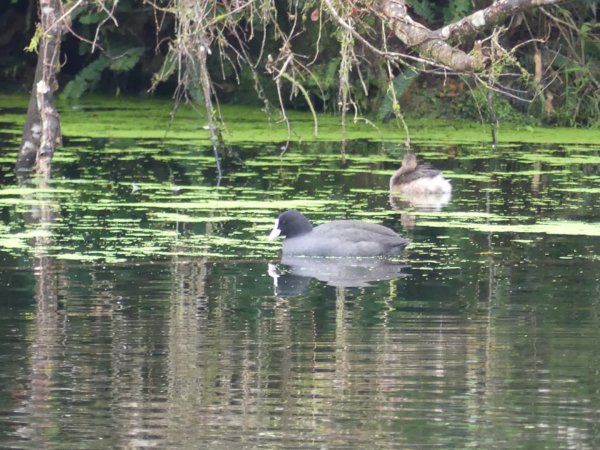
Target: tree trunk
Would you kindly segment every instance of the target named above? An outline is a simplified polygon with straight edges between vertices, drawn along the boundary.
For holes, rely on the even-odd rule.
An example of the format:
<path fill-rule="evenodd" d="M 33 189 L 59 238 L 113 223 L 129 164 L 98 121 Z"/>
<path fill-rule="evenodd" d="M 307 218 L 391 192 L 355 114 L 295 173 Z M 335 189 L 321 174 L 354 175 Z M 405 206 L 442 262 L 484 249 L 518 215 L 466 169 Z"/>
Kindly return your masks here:
<path fill-rule="evenodd" d="M 49 177 L 52 157 L 56 147 L 61 144 L 60 118 L 54 104 L 54 93 L 57 88 L 56 75 L 59 69 L 59 61 L 60 45 L 63 32 L 63 11 L 61 0 L 39 0 L 40 27 L 42 36 L 38 48 L 38 59 L 33 86 L 30 98 L 17 164 L 17 171 L 28 171 L 35 167 L 36 171 L 45 177 Z"/>

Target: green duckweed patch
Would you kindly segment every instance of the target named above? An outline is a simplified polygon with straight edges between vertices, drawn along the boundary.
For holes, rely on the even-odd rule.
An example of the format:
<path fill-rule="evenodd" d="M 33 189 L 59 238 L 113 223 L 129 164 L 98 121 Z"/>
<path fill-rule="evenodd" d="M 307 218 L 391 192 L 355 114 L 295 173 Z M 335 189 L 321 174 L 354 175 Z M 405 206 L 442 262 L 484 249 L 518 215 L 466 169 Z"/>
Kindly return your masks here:
<path fill-rule="evenodd" d="M 67 142 L 54 159 L 52 180 L 46 188 L 21 187 L 8 181 L 0 189 L 0 254 L 17 258 L 43 254 L 67 261 L 99 263 L 162 259 L 178 256 L 211 258 L 276 259 L 282 241 L 269 242 L 266 238 L 278 213 L 289 208 L 303 211 L 315 225 L 335 219 L 346 218 L 384 224 L 412 240 L 406 262 L 417 271 L 431 272 L 433 268 L 454 271 L 463 264 L 511 253 L 515 247 L 533 252 L 547 244 L 548 236 L 569 238 L 593 248 L 600 231 L 595 218 L 600 216 L 600 150 L 595 130 L 511 130 L 494 151 L 488 143 L 488 128 L 470 124 L 411 121 L 410 127 L 419 161 L 433 164 L 452 180 L 453 191 L 450 203 L 425 211 L 396 196 L 390 197 L 387 182 L 402 158 L 402 133 L 392 126 L 349 125 L 349 137 L 360 140 L 348 141 L 346 158 L 341 158 L 337 117 L 323 117 L 320 137 L 313 139 L 311 118 L 301 113 L 291 113 L 295 136 L 284 154 L 281 147 L 287 138 L 284 125 L 244 108 L 225 108 L 230 146 L 221 153 L 224 177 L 218 181 L 214 157 L 201 115 L 182 107 L 171 125 L 169 103 L 154 100 L 131 103 L 88 100 L 79 108 L 65 110 L 63 117 Z M 506 249 L 485 248 L 490 238 L 511 243 Z M 0 160 L 4 175 L 11 173 L 15 156 Z M 465 258 L 461 254 L 473 245 L 478 249 L 477 257 Z M 16 155 L 17 140 L 7 144 L 8 155 Z M 538 135 L 544 137 L 535 144 L 523 144 Z M 19 116 L 9 116 L 18 125 Z"/>
<path fill-rule="evenodd" d="M 532 224 L 509 224 L 491 223 L 469 222 L 433 222 L 421 221 L 418 225 L 425 226 L 451 228 L 462 228 L 484 233 L 509 233 L 513 234 L 524 233 L 556 235 L 588 236 L 593 237 L 600 236 L 600 223 L 587 223 L 571 221 L 544 221 Z"/>

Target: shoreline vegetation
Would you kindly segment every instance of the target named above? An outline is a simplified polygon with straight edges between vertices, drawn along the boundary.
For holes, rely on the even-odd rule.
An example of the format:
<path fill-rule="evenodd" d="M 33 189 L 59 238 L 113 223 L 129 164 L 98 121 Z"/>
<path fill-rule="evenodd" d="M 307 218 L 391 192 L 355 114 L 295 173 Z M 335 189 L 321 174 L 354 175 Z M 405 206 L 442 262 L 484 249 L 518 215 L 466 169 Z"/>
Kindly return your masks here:
<path fill-rule="evenodd" d="M 180 105 L 175 111 L 172 99 L 129 97 L 112 98 L 89 96 L 75 102 L 59 101 L 56 106 L 61 114 L 63 137 L 112 138 L 135 138 L 181 140 L 191 140 L 200 145 L 210 145 L 210 138 L 204 113 L 188 105 Z M 223 135 L 225 143 L 236 144 L 248 142 L 275 143 L 288 141 L 288 128 L 276 109 L 267 115 L 257 107 L 222 105 L 221 112 L 225 127 Z M 492 143 L 490 125 L 464 119 L 451 120 L 440 118 L 414 117 L 407 113 L 405 118 L 411 137 L 411 144 Z M 573 144 L 592 144 L 600 142 L 600 130 L 583 128 L 545 127 L 507 121 L 499 124 L 497 136 L 497 144 L 524 143 Z M 333 142 L 342 140 L 339 115 L 318 113 L 318 133 L 315 137 L 313 117 L 310 112 L 286 111 L 291 125 L 290 142 Z M 406 137 L 405 131 L 394 122 L 383 124 L 370 115 L 346 122 L 346 140 L 397 141 L 401 146 Z M 20 137 L 28 99 L 25 95 L 0 95 L 0 122 L 10 124 L 1 131 Z M 97 121 L 98 114 L 110 111 L 110 121 Z M 138 121 L 140 113 L 144 114 L 144 124 Z"/>

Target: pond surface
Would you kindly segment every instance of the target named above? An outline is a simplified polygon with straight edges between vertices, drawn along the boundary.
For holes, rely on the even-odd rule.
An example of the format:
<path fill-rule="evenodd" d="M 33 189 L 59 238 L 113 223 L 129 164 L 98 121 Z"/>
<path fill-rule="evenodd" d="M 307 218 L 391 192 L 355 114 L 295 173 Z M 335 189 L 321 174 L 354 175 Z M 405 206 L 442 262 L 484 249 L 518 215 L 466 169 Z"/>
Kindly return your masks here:
<path fill-rule="evenodd" d="M 454 186 L 448 205 L 414 206 L 409 199 L 389 198 L 388 180 L 403 155 L 397 142 L 351 141 L 342 160 L 338 143 L 293 143 L 283 156 L 279 144 L 234 145 L 221 153 L 224 177 L 218 181 L 211 149 L 180 140 L 68 137 L 56 157 L 52 181 L 43 187 L 17 183 L 12 168 L 18 145 L 18 125 L 6 121 L 0 131 L 3 149 L 0 173 L 0 447 L 5 448 L 530 448 L 599 448 L 600 433 L 600 145 L 506 144 L 495 150 L 485 143 L 415 145 L 419 159 L 442 169 Z M 278 253 L 281 243 L 265 239 L 279 211 L 300 208 L 315 224 L 341 217 L 382 223 L 413 240 L 403 257 L 390 262 L 281 262 Z"/>

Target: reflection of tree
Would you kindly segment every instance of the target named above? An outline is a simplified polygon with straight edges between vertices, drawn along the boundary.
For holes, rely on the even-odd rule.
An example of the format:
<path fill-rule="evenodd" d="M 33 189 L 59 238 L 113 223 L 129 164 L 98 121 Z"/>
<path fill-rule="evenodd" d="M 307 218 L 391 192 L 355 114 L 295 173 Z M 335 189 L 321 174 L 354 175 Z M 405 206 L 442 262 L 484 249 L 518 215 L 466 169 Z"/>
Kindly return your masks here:
<path fill-rule="evenodd" d="M 32 207 L 31 213 L 25 214 L 25 221 L 31 226 L 36 226 L 39 231 L 34 239 L 32 264 L 35 280 L 35 297 L 37 306 L 36 311 L 31 349 L 31 370 L 30 383 L 25 402 L 25 409 L 31 417 L 27 426 L 21 429 L 18 433 L 41 446 L 45 441 L 46 430 L 54 426 L 56 411 L 51 407 L 52 387 L 52 377 L 55 367 L 55 356 L 64 332 L 63 325 L 58 313 L 59 272 L 53 257 L 48 255 L 48 249 L 52 242 L 50 230 L 54 222 L 54 214 L 50 197 L 46 197 L 37 205 Z M 46 180 L 40 180 L 37 187 L 44 190 L 48 188 Z"/>
<path fill-rule="evenodd" d="M 336 287 L 336 311 L 335 346 L 335 372 L 338 378 L 338 381 L 335 386 L 337 393 L 342 396 L 351 383 L 348 378 L 349 368 L 349 361 L 347 337 L 348 333 L 347 312 L 345 303 L 346 301 L 346 289 L 342 287 Z"/>
<path fill-rule="evenodd" d="M 203 401 L 213 402 L 213 389 L 218 382 L 216 359 L 207 357 L 204 351 L 222 354 L 223 348 L 215 341 L 216 347 L 207 347 L 208 335 L 211 328 L 219 329 L 223 315 L 221 310 L 214 311 L 213 324 L 209 320 L 209 313 L 205 289 L 207 270 L 206 259 L 195 261 L 174 261 L 171 265 L 172 289 L 170 301 L 167 366 L 168 388 L 167 394 L 169 425 L 167 433 L 167 440 L 172 443 L 184 443 L 187 430 L 198 426 L 197 417 L 190 416 L 189 411 L 199 409 Z"/>

